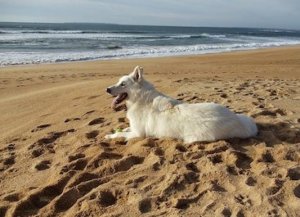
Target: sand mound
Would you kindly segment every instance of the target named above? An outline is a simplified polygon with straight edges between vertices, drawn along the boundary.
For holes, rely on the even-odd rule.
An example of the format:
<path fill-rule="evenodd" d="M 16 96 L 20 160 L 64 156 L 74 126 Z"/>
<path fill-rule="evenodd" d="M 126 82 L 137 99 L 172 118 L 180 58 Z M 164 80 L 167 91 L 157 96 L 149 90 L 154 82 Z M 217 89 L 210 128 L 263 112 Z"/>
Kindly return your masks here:
<path fill-rule="evenodd" d="M 292 147 L 285 145 L 277 145 L 270 147 L 258 139 L 227 141 L 221 141 L 213 143 L 195 143 L 188 145 L 184 145 L 179 141 L 167 139 L 160 140 L 151 138 L 144 139 L 140 138 L 126 142 L 119 140 L 111 143 L 101 142 L 92 142 L 91 144 L 78 147 L 67 156 L 67 161 L 60 166 L 51 165 L 51 161 L 41 161 L 35 167 L 38 171 L 55 167 L 55 170 L 60 170 L 59 175 L 41 187 L 23 192 L 6 194 L 2 196 L 3 201 L 7 201 L 7 206 L 3 206 L 2 210 L 10 208 L 8 212 L 15 216 L 100 216 L 108 214 L 108 216 L 126 216 L 126 212 L 133 216 L 138 216 L 142 214 L 157 215 L 177 215 L 196 216 L 200 213 L 209 216 L 254 216 L 296 216 L 299 210 L 300 188 L 299 182 L 300 178 L 299 157 L 300 144 Z"/>

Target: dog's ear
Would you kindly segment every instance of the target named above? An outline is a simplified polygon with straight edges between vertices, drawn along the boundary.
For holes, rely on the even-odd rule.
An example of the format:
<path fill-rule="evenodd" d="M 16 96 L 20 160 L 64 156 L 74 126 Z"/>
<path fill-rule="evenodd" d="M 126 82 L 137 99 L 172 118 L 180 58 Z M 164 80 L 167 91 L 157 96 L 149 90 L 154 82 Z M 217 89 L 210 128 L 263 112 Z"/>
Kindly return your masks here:
<path fill-rule="evenodd" d="M 131 74 L 131 75 L 136 82 L 137 80 L 137 82 L 142 80 L 143 78 L 143 68 L 139 66 L 136 66 L 134 70 Z"/>

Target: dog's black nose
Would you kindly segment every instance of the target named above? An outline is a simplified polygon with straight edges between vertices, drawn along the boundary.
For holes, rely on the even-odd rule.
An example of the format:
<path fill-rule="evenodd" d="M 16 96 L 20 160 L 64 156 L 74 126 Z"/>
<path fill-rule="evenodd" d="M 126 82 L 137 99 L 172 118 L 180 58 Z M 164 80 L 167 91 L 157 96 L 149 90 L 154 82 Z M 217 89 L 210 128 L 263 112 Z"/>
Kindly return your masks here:
<path fill-rule="evenodd" d="M 109 88 L 107 88 L 106 91 L 107 93 L 111 93 L 111 89 Z"/>

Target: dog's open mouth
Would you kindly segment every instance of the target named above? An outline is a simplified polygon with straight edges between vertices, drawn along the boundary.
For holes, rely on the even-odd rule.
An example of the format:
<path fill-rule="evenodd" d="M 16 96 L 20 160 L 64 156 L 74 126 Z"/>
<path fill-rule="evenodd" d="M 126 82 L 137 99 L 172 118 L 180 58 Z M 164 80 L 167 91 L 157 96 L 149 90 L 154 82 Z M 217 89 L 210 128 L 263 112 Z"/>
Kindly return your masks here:
<path fill-rule="evenodd" d="M 112 103 L 112 108 L 116 108 L 116 106 L 122 102 L 127 98 L 128 94 L 126 93 L 122 93 L 118 95 L 116 96 L 118 97 L 115 97 Z"/>

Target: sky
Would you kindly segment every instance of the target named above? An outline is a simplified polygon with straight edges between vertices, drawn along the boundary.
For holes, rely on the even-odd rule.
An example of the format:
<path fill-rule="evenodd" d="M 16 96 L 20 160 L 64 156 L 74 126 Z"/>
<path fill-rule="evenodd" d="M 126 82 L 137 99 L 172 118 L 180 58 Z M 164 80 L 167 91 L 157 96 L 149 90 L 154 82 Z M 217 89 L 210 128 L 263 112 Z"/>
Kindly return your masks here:
<path fill-rule="evenodd" d="M 0 0 L 0 21 L 25 22 L 82 22 L 105 23 L 148 25 L 196 26 L 229 27 L 254 27 L 273 28 L 300 29 L 300 0 Z"/>

